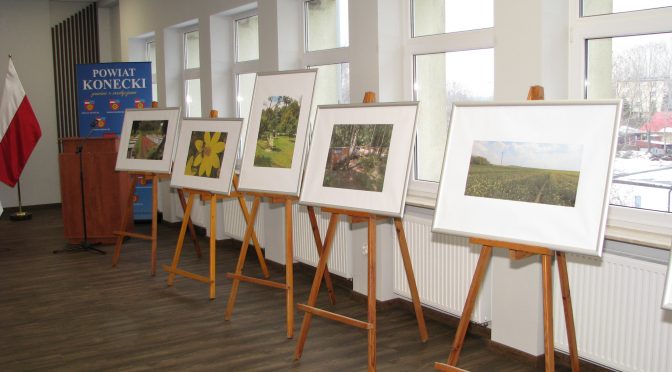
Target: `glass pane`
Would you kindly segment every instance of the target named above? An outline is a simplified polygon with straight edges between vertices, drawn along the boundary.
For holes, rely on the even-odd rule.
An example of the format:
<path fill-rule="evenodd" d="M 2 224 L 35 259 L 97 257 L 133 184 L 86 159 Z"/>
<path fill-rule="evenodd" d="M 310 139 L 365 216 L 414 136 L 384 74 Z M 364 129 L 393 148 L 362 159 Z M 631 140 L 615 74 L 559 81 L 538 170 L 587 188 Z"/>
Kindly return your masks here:
<path fill-rule="evenodd" d="M 245 74 L 241 74 L 237 75 L 236 96 L 236 100 L 237 116 L 244 119 L 241 136 L 241 152 L 244 145 L 244 140 L 246 135 L 247 121 L 249 115 L 255 80 L 256 73 L 249 73 Z"/>
<path fill-rule="evenodd" d="M 413 0 L 413 37 L 445 33 L 480 29 L 493 27 L 493 0 L 472 0 L 468 1 L 448 0 Z"/>
<path fill-rule="evenodd" d="M 314 123 L 317 106 L 327 104 L 342 104 L 350 102 L 349 75 L 349 63 L 327 65 L 311 66 L 311 68 L 317 68 L 318 70 L 311 111 L 310 123 Z"/>
<path fill-rule="evenodd" d="M 158 102 L 158 84 L 156 83 L 152 83 L 152 100 Z"/>
<path fill-rule="evenodd" d="M 151 71 L 152 75 L 156 75 L 156 52 L 155 43 L 154 41 L 150 41 L 146 43 L 146 60 L 151 62 Z"/>
<path fill-rule="evenodd" d="M 582 10 L 582 16 L 589 16 L 625 12 L 648 9 L 672 6 L 672 0 L 581 0 Z"/>
<path fill-rule="evenodd" d="M 185 69 L 200 68 L 199 49 L 199 31 L 193 31 L 185 33 L 184 41 L 185 47 Z"/>
<path fill-rule="evenodd" d="M 453 103 L 459 101 L 477 101 L 492 100 L 494 93 L 494 54 L 493 49 L 475 50 L 422 55 L 415 55 L 415 77 L 414 81 L 415 99 L 420 101 L 418 116 L 418 124 L 416 148 L 416 180 L 438 182 L 440 177 L 441 169 L 447 136 L 447 131 Z"/>
<path fill-rule="evenodd" d="M 623 100 L 623 108 L 619 131 L 618 146 L 614 166 L 613 181 L 610 198 L 610 204 L 670 212 L 670 195 L 672 185 L 672 33 L 587 40 L 587 68 L 586 97 L 590 99 L 611 98 L 619 98 Z"/>
<path fill-rule="evenodd" d="M 311 0 L 305 2 L 306 36 L 306 50 L 311 51 L 344 47 L 349 46 L 348 13 L 348 0 Z"/>
<path fill-rule="evenodd" d="M 259 45 L 258 22 L 258 16 L 247 17 L 249 18 L 240 19 L 235 21 L 236 29 L 236 61 L 240 62 L 245 61 L 255 60 L 259 59 Z"/>
<path fill-rule="evenodd" d="M 201 117 L 201 100 L 200 83 L 200 79 L 193 79 L 189 80 L 186 80 L 185 105 L 186 109 L 184 115 L 186 117 Z"/>

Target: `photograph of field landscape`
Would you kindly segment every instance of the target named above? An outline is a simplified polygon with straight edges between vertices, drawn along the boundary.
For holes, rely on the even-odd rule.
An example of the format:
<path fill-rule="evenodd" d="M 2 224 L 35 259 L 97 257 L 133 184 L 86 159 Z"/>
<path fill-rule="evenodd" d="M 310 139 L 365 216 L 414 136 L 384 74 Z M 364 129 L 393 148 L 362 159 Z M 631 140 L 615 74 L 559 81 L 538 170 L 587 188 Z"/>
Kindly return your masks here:
<path fill-rule="evenodd" d="M 490 198 L 571 207 L 575 206 L 579 177 L 583 145 L 488 141 L 474 141 L 470 161 L 465 190 L 465 196 Z"/>
<path fill-rule="evenodd" d="M 127 159 L 162 160 L 163 156 L 166 134 L 167 132 L 168 120 L 137 120 L 132 122 L 131 132 L 127 149 Z"/>
<path fill-rule="evenodd" d="M 301 97 L 295 98 L 288 96 L 270 96 L 263 104 L 257 141 L 254 162 L 254 166 L 261 167 L 286 168 L 291 168 L 300 111 L 300 103 Z"/>
<path fill-rule="evenodd" d="M 393 128 L 393 124 L 335 124 L 333 128 L 323 182 L 323 186 L 327 187 L 380 192 L 383 188 L 390 143 Z"/>

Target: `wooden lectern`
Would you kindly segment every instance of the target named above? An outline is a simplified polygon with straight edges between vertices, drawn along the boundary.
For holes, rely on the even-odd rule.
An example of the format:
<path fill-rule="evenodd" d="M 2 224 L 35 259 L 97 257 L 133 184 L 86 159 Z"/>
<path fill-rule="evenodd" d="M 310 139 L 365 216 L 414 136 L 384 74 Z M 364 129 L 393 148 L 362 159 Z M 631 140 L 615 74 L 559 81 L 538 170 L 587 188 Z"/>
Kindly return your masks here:
<path fill-rule="evenodd" d="M 115 172 L 116 161 L 119 144 L 119 137 L 101 138 L 68 138 L 62 139 L 63 151 L 59 156 L 61 195 L 65 237 L 70 244 L 79 244 L 84 236 L 82 216 L 82 198 L 80 184 L 80 160 L 77 151 L 79 146 L 82 146 L 82 157 L 84 186 L 84 200 L 86 212 L 86 221 L 88 240 L 92 243 L 113 244 L 116 240 L 116 236 L 111 232 L 118 229 L 125 206 L 124 201 L 128 198 L 130 178 L 126 172 Z"/>

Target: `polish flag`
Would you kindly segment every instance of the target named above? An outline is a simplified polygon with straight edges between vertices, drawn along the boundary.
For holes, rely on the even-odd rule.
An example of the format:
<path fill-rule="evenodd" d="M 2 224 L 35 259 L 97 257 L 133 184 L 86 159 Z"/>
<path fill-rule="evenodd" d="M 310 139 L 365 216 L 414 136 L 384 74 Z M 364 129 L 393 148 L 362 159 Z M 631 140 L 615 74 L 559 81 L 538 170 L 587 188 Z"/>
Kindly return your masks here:
<path fill-rule="evenodd" d="M 10 59 L 4 87 L 0 101 L 0 181 L 12 187 L 16 184 L 27 161 L 41 135 L 41 129 L 20 81 L 11 58 Z"/>

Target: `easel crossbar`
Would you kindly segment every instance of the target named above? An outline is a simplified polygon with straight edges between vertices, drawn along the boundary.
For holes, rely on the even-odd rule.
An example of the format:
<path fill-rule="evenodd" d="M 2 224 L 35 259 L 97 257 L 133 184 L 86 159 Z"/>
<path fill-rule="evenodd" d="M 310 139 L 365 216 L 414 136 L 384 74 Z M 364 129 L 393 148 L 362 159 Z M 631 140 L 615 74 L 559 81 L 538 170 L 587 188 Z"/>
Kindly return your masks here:
<path fill-rule="evenodd" d="M 362 321 L 339 314 L 331 312 L 311 306 L 303 304 L 297 304 L 297 309 L 301 311 L 307 312 L 324 318 L 340 322 L 341 323 L 359 328 L 369 330 L 374 328 L 373 324 Z"/>
<path fill-rule="evenodd" d="M 436 370 L 452 372 L 468 372 L 465 370 L 457 367 L 442 363 L 436 362 L 434 366 Z"/>
<path fill-rule="evenodd" d="M 119 236 L 123 236 L 141 239 L 150 241 L 154 239 L 152 236 L 144 234 L 136 233 L 125 231 L 121 231 L 115 230 L 117 231 L 113 231 L 113 234 Z"/>
<path fill-rule="evenodd" d="M 167 265 L 163 265 L 162 267 L 164 271 L 191 279 L 202 282 L 207 284 L 212 282 L 210 279 L 204 276 L 196 274 L 177 268 L 173 269 L 169 266 Z"/>
<path fill-rule="evenodd" d="M 279 289 L 286 290 L 290 287 L 283 283 L 267 280 L 252 277 L 233 273 L 226 273 L 226 277 L 230 279 L 236 279 L 240 281 Z"/>

